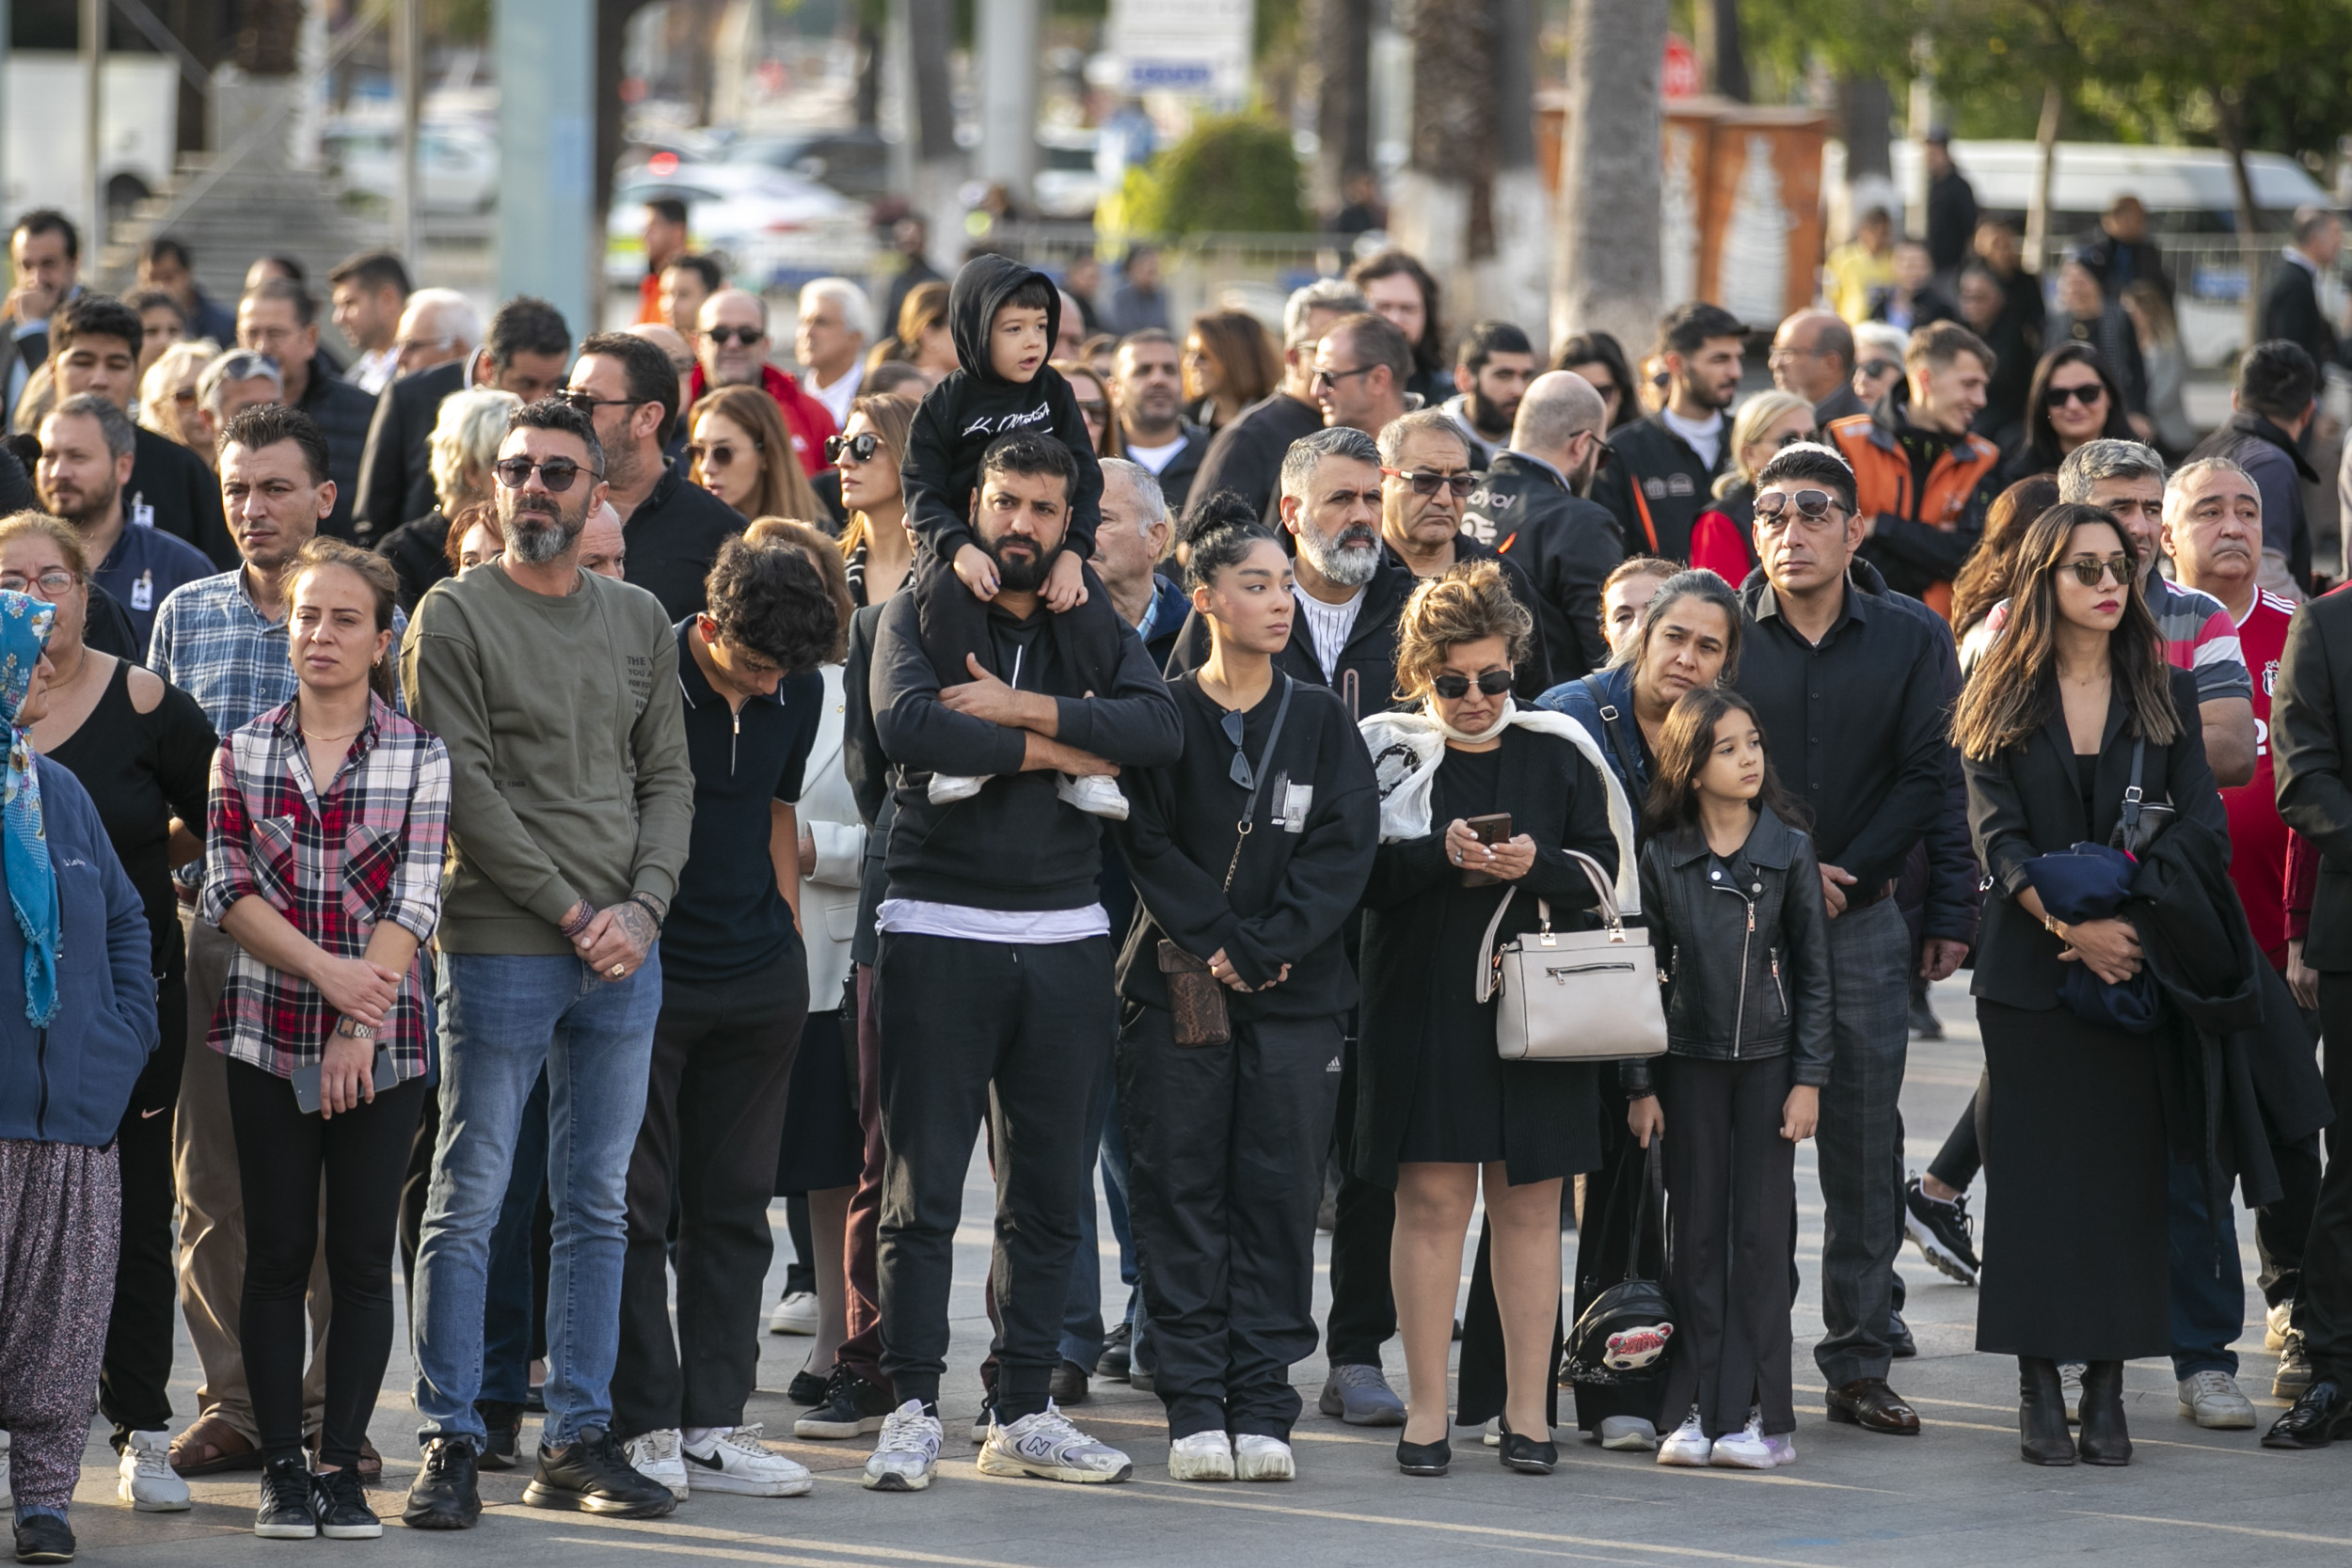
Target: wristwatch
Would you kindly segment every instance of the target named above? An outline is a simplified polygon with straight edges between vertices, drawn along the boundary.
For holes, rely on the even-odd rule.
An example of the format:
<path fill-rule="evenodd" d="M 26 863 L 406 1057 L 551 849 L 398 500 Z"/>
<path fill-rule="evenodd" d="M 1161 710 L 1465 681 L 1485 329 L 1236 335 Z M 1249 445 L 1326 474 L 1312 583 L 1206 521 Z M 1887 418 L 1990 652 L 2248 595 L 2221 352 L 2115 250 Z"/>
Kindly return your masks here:
<path fill-rule="evenodd" d="M 376 1032 L 374 1027 L 358 1023 L 345 1017 L 339 1021 L 336 1032 L 347 1037 L 362 1041 L 374 1039 Z"/>

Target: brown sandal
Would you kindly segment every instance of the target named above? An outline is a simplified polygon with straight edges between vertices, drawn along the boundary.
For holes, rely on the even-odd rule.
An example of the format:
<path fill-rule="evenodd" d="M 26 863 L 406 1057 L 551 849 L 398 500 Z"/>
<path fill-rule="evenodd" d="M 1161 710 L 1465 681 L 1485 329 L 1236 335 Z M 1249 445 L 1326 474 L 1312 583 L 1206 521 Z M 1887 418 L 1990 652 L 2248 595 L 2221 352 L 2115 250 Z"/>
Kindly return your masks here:
<path fill-rule="evenodd" d="M 218 1415 L 205 1415 L 170 1442 L 169 1460 L 173 1469 L 184 1478 L 235 1471 L 262 1469 L 264 1459 L 259 1449 Z"/>

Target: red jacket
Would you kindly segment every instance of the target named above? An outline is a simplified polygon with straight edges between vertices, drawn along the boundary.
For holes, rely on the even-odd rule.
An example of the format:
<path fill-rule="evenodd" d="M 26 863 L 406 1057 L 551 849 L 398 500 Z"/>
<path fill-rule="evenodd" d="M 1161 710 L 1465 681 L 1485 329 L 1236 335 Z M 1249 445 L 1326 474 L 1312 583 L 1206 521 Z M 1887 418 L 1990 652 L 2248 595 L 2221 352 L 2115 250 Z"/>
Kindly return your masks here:
<path fill-rule="evenodd" d="M 826 439 L 837 433 L 830 409 L 801 388 L 795 378 L 771 365 L 762 365 L 762 387 L 778 404 L 792 442 L 794 453 L 805 476 L 813 477 L 833 467 L 823 452 Z M 706 390 L 706 371 L 697 363 L 691 384 L 691 398 L 698 401 Z"/>

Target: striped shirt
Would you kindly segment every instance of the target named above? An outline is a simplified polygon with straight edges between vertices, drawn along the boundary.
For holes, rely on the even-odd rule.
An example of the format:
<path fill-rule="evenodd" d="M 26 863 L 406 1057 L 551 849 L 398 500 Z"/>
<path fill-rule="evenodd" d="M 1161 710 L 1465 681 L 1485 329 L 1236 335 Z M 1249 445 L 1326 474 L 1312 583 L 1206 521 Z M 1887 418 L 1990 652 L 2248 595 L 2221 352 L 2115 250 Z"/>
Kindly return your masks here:
<path fill-rule="evenodd" d="M 2232 698 L 2252 700 L 2253 689 L 2236 625 L 2217 598 L 2200 591 L 2184 588 L 2156 573 L 2145 583 L 2145 599 L 2159 631 L 2169 664 L 2195 674 L 2200 704 Z M 2004 598 L 1988 614 L 1985 625 L 1994 638 L 2005 630 L 2010 602 Z"/>

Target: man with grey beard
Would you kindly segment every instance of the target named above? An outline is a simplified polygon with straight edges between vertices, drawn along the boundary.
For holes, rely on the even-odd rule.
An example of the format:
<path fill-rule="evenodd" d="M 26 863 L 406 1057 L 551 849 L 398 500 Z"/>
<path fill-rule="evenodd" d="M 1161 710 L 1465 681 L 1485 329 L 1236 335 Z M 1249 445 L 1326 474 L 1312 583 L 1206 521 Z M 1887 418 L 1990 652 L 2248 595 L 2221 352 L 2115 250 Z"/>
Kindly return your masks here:
<path fill-rule="evenodd" d="M 412 713 L 446 742 L 451 757 L 450 869 L 439 933 L 442 1122 L 416 1263 L 413 1333 L 423 1462 L 403 1515 L 412 1528 L 469 1528 L 478 1520 L 483 1323 L 488 1252 L 524 1108 L 543 1067 L 548 1070 L 548 1193 L 557 1212 L 550 1290 L 569 1306 L 549 1333 L 546 1427 L 525 1504 L 646 1518 L 670 1512 L 671 1491 L 634 1471 L 609 1432 L 623 1264 L 626 1173 L 643 1118 L 661 979 L 658 938 L 688 854 L 694 787 L 685 739 L 675 636 L 660 602 L 644 589 L 582 570 L 579 559 L 588 515 L 607 501 L 604 453 L 587 413 L 552 398 L 517 409 L 494 467 L 503 555 L 425 594 L 404 647 L 402 675 Z"/>

